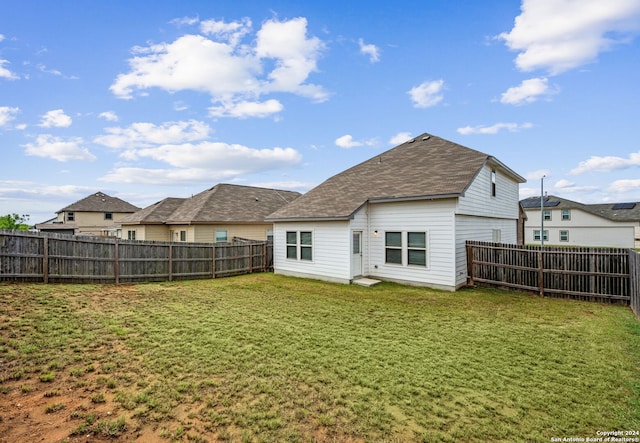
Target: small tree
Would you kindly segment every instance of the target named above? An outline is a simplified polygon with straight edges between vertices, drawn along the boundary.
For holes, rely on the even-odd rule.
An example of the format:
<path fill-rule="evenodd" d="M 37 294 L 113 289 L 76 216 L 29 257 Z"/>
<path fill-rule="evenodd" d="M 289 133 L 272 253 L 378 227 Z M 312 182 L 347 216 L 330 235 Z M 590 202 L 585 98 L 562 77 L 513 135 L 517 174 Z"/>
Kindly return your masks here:
<path fill-rule="evenodd" d="M 0 217 L 0 229 L 17 230 L 28 230 L 29 226 L 26 222 L 28 221 L 29 215 L 20 215 L 16 213 L 8 214 Z"/>

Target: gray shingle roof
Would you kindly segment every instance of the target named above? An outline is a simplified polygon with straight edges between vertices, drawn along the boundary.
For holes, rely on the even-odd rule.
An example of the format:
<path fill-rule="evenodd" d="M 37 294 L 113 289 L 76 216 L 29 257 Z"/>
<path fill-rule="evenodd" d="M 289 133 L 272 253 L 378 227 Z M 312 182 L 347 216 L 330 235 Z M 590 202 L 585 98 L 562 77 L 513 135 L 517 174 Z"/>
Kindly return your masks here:
<path fill-rule="evenodd" d="M 551 195 L 547 195 L 544 199 L 543 207 L 551 209 L 579 209 L 585 212 L 614 221 L 625 222 L 636 222 L 640 221 L 640 202 L 635 202 L 623 205 L 629 209 L 619 209 L 620 203 L 590 204 L 585 204 Z M 540 209 L 540 196 L 530 197 L 521 201 L 522 206 L 526 209 Z"/>
<path fill-rule="evenodd" d="M 141 209 L 125 201 L 115 197 L 110 196 L 101 192 L 97 192 L 65 207 L 56 213 L 73 211 L 78 212 L 102 212 L 125 213 L 133 213 Z"/>
<path fill-rule="evenodd" d="M 143 209 L 127 216 L 121 220 L 121 224 L 163 224 L 168 217 L 187 199 L 183 198 L 170 198 L 166 198 Z"/>
<path fill-rule="evenodd" d="M 462 195 L 485 163 L 490 163 L 519 182 L 524 182 L 524 179 L 491 156 L 426 133 L 357 165 L 330 178 L 295 201 L 270 215 L 267 220 L 326 219 L 346 219 L 351 217 L 355 211 L 368 201 L 392 199 L 415 199 L 451 197 Z"/>
<path fill-rule="evenodd" d="M 240 223 L 249 223 L 264 222 L 265 217 L 300 196 L 298 192 L 228 184 L 219 184 L 186 200 L 165 220 L 165 223 L 178 224 Z"/>

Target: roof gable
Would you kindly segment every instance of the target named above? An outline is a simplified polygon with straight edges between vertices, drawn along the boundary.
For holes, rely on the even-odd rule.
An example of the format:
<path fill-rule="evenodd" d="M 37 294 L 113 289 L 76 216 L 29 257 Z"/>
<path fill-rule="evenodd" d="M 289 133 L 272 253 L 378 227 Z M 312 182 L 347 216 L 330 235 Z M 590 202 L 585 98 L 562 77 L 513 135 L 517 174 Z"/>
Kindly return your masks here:
<path fill-rule="evenodd" d="M 125 213 L 133 213 L 141 209 L 125 201 L 115 197 L 110 196 L 101 192 L 96 192 L 72 204 L 65 207 L 56 213 L 73 211 L 76 212 L 102 212 Z"/>
<path fill-rule="evenodd" d="M 340 173 L 330 178 L 292 203 L 270 215 L 269 220 L 304 219 L 347 219 L 359 208 L 368 201 L 395 199 L 415 199 L 453 197 L 462 195 L 484 165 L 488 163 L 505 171 L 517 181 L 524 182 L 523 178 L 516 174 L 491 156 L 426 133 L 419 136 Z"/>

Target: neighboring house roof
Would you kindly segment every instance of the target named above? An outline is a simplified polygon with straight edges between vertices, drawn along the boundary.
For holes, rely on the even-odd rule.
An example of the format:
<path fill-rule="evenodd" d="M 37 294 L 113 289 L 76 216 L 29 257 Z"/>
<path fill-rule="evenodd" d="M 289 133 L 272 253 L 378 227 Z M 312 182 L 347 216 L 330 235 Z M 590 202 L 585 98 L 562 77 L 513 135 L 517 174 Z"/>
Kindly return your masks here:
<path fill-rule="evenodd" d="M 184 200 L 163 222 L 170 224 L 199 224 L 222 223 L 249 223 L 264 222 L 266 216 L 298 198 L 301 194 L 297 192 L 228 184 L 219 184 L 209 189 Z"/>
<path fill-rule="evenodd" d="M 432 135 L 425 133 L 330 178 L 295 201 L 270 215 L 267 220 L 328 219 L 348 219 L 364 204 L 368 201 L 431 199 L 462 196 L 484 164 L 490 164 L 521 183 L 526 180 L 493 157 L 483 153 Z"/>
<path fill-rule="evenodd" d="M 122 224 L 163 224 L 180 205 L 185 202 L 186 198 L 166 198 L 132 214 L 126 216 L 119 222 Z"/>
<path fill-rule="evenodd" d="M 133 213 L 139 210 L 139 208 L 125 201 L 115 197 L 110 196 L 101 192 L 97 192 L 61 209 L 56 213 L 65 212 L 102 212 L 125 213 Z"/>
<path fill-rule="evenodd" d="M 634 222 L 640 221 L 640 202 L 620 203 L 592 204 L 585 204 L 555 196 L 551 195 L 543 197 L 543 207 L 549 209 L 549 208 L 558 209 L 578 209 L 591 214 L 605 218 L 612 221 L 625 222 L 633 221 Z M 526 209 L 539 210 L 541 205 L 540 196 L 535 197 L 530 197 L 521 201 L 522 206 Z"/>

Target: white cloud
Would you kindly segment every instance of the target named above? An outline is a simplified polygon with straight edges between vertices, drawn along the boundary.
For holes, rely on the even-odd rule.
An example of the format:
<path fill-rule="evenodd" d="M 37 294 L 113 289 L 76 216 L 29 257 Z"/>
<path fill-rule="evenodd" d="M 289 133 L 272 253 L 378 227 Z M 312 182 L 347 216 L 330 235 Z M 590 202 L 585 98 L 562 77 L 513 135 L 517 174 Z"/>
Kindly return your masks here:
<path fill-rule="evenodd" d="M 63 162 L 71 160 L 92 161 L 97 158 L 82 146 L 84 142 L 82 138 L 78 137 L 69 138 L 65 139 L 46 134 L 37 136 L 35 143 L 29 143 L 22 146 L 26 149 L 27 155 L 48 158 Z"/>
<path fill-rule="evenodd" d="M 379 62 L 380 58 L 380 50 L 376 45 L 372 44 L 365 44 L 361 37 L 358 41 L 361 54 L 368 56 L 371 63 Z"/>
<path fill-rule="evenodd" d="M 620 179 L 622 180 L 617 180 L 611 183 L 608 188 L 609 192 L 621 193 L 630 192 L 640 192 L 640 179 Z"/>
<path fill-rule="evenodd" d="M 457 132 L 463 135 L 480 134 L 496 134 L 502 130 L 506 130 L 510 132 L 518 132 L 519 130 L 532 128 L 533 127 L 532 123 L 525 123 L 520 124 L 514 123 L 497 123 L 491 126 L 476 126 L 474 127 L 468 126 L 457 129 Z"/>
<path fill-rule="evenodd" d="M 189 121 L 167 122 L 160 125 L 144 122 L 134 123 L 128 127 L 113 127 L 105 129 L 106 134 L 94 138 L 94 142 L 115 149 L 121 149 L 125 148 L 132 149 L 144 148 L 156 145 L 197 141 L 206 139 L 209 136 L 211 129 L 206 123 L 194 120 Z"/>
<path fill-rule="evenodd" d="M 185 26 L 189 26 L 197 24 L 199 22 L 199 18 L 197 17 L 180 17 L 182 18 L 177 18 L 170 21 L 169 23 L 170 23 L 178 27 Z"/>
<path fill-rule="evenodd" d="M 400 132 L 390 138 L 389 142 L 390 144 L 395 146 L 405 142 L 411 139 L 411 133 L 409 132 Z"/>
<path fill-rule="evenodd" d="M 416 108 L 425 108 L 434 106 L 441 102 L 443 98 L 442 91 L 444 87 L 444 80 L 440 79 L 438 80 L 430 81 L 426 81 L 408 91 L 408 93 Z"/>
<path fill-rule="evenodd" d="M 152 148 L 141 149 L 135 151 L 135 158 L 148 158 L 168 164 L 172 168 L 158 169 L 148 169 L 136 167 L 125 167 L 117 168 L 100 179 L 108 182 L 163 184 L 170 182 L 209 182 L 217 180 L 228 180 L 239 175 L 248 174 L 297 165 L 302 159 L 301 155 L 293 148 L 254 149 L 241 145 L 216 142 L 203 142 L 199 144 L 165 145 Z"/>
<path fill-rule="evenodd" d="M 329 97 L 321 86 L 307 83 L 308 76 L 317 69 L 317 62 L 324 47 L 322 41 L 315 37 L 307 38 L 307 22 L 305 18 L 297 18 L 286 21 L 269 20 L 262 24 L 251 44 L 240 44 L 241 40 L 250 33 L 250 19 L 228 23 L 212 20 L 201 22 L 201 31 L 207 35 L 184 35 L 172 42 L 133 48 L 134 56 L 129 59 L 130 71 L 117 76 L 110 89 L 119 98 L 132 98 L 137 90 L 141 95 L 153 87 L 172 92 L 188 90 L 207 92 L 216 108 L 231 109 L 244 102 L 260 103 L 257 99 L 262 95 L 275 92 L 285 92 L 311 98 L 315 101 L 324 101 Z M 264 116 L 265 105 L 256 107 L 258 116 Z M 244 118 L 249 114 L 241 113 Z M 275 102 L 266 101 L 270 105 Z"/>
<path fill-rule="evenodd" d="M 49 111 L 42 116 L 41 122 L 38 126 L 50 128 L 51 127 L 69 127 L 72 123 L 72 118 L 66 115 L 62 109 L 55 110 Z"/>
<path fill-rule="evenodd" d="M 537 101 L 542 96 L 546 96 L 557 93 L 557 90 L 551 90 L 549 87 L 547 78 L 531 78 L 533 79 L 524 80 L 519 86 L 508 88 L 507 91 L 501 94 L 500 102 L 504 104 L 519 105 L 526 103 L 531 103 Z"/>
<path fill-rule="evenodd" d="M 14 120 L 16 116 L 20 110 L 18 107 L 8 107 L 4 106 L 0 108 L 0 127 L 7 125 L 10 121 Z"/>
<path fill-rule="evenodd" d="M 515 61 L 517 68 L 523 71 L 531 71 L 537 69 L 546 69 L 552 76 L 585 64 L 594 61 L 600 52 L 611 49 L 614 45 L 629 41 L 629 37 L 639 29 L 640 21 L 640 3 L 636 0 L 557 0 L 551 1 L 523 0 L 520 14 L 515 20 L 514 26 L 509 32 L 501 33 L 498 38 L 504 40 L 509 49 L 520 52 Z"/>
<path fill-rule="evenodd" d="M 235 103 L 224 103 L 220 106 L 214 106 L 209 108 L 209 115 L 213 117 L 233 117 L 237 118 L 258 117 L 267 117 L 281 111 L 285 107 L 277 100 L 271 99 L 264 102 L 258 102 L 242 101 Z"/>
<path fill-rule="evenodd" d="M 355 147 L 364 146 L 374 146 L 377 142 L 376 138 L 363 141 L 358 141 L 354 140 L 350 134 L 347 134 L 340 137 L 335 140 L 335 144 L 339 147 L 347 149 Z"/>
<path fill-rule="evenodd" d="M 99 114 L 99 117 L 111 122 L 115 122 L 119 120 L 119 119 L 116 113 L 111 111 L 106 111 Z"/>
<path fill-rule="evenodd" d="M 236 21 L 227 23 L 223 21 L 210 20 L 202 21 L 200 24 L 200 29 L 203 34 L 215 37 L 219 40 L 224 41 L 235 47 L 251 30 L 252 23 L 249 18 L 245 17 L 240 22 Z"/>
<path fill-rule="evenodd" d="M 631 153 L 628 158 L 624 158 L 615 156 L 591 156 L 588 160 L 580 162 L 578 166 L 570 171 L 571 176 L 589 172 L 612 172 L 610 171 L 625 169 L 636 166 L 640 166 L 640 151 L 635 153 Z"/>
<path fill-rule="evenodd" d="M 551 171 L 547 169 L 541 169 L 539 170 L 531 171 L 525 174 L 524 177 L 528 180 L 538 180 L 542 178 L 543 176 L 547 178 L 551 176 Z"/>
<path fill-rule="evenodd" d="M 4 65 L 9 63 L 9 61 L 7 60 L 0 59 L 0 78 L 4 78 L 10 80 L 15 80 L 19 78 L 19 77 L 8 69 L 3 66 Z"/>

